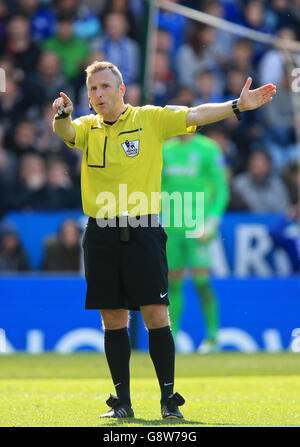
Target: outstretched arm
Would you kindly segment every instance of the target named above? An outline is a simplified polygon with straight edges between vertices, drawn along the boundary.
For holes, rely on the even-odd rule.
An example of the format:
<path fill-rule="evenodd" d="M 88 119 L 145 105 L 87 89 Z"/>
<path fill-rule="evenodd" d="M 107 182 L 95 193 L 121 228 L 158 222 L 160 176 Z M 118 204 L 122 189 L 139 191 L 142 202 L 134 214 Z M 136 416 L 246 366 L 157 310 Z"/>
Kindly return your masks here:
<path fill-rule="evenodd" d="M 234 115 L 232 107 L 232 101 L 228 101 L 224 103 L 218 103 L 204 104 L 196 107 L 190 108 L 189 112 L 187 113 L 186 122 L 187 127 L 195 125 L 204 125 L 222 120 Z M 272 84 L 268 84 L 260 87 L 254 90 L 249 90 L 252 83 L 252 78 L 249 76 L 243 88 L 240 96 L 237 101 L 237 106 L 240 112 L 251 110 L 258 108 L 272 100 L 272 95 L 276 93 L 276 86 Z"/>

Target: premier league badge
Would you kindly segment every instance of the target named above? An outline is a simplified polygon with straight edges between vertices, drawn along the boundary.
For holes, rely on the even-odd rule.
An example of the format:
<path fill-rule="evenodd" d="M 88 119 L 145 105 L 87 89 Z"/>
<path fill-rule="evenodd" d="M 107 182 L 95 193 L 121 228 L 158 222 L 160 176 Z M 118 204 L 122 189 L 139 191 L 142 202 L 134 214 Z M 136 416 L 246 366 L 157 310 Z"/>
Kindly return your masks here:
<path fill-rule="evenodd" d="M 122 142 L 122 147 L 126 155 L 126 156 L 131 157 L 138 155 L 139 151 L 139 140 L 135 140 L 131 141 L 127 140 L 123 143 Z"/>

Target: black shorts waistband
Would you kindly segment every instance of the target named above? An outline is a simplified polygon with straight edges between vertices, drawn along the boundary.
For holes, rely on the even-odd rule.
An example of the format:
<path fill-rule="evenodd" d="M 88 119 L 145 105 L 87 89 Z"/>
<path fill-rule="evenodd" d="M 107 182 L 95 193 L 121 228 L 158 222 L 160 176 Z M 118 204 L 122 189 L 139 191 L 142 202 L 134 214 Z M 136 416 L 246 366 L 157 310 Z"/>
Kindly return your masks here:
<path fill-rule="evenodd" d="M 134 216 L 135 217 L 125 216 L 119 217 L 117 216 L 113 218 L 97 218 L 89 217 L 88 222 L 90 224 L 96 225 L 101 228 L 109 227 L 114 228 L 114 227 L 121 228 L 127 227 L 128 225 L 133 228 L 140 227 L 160 227 L 159 218 L 159 214 L 148 214 L 150 215 Z"/>

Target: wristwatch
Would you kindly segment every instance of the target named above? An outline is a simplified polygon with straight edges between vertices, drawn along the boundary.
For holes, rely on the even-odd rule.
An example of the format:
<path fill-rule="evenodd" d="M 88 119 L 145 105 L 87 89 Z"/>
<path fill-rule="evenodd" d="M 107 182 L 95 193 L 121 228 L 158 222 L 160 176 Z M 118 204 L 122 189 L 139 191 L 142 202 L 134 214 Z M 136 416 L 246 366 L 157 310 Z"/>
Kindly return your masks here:
<path fill-rule="evenodd" d="M 237 106 L 237 102 L 238 100 L 236 99 L 232 101 L 232 108 L 234 113 L 238 120 L 242 120 L 242 115 L 240 111 Z"/>
<path fill-rule="evenodd" d="M 55 120 L 63 119 L 69 116 L 71 114 L 69 113 L 65 113 L 64 111 L 64 107 L 60 107 L 58 110 L 57 115 L 55 118 Z"/>

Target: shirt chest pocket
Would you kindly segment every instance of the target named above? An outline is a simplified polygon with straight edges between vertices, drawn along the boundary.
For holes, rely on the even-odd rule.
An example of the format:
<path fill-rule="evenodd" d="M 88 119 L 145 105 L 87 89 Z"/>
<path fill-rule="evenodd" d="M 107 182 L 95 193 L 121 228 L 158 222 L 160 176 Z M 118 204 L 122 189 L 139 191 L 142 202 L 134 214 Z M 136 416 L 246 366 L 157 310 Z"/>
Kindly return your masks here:
<path fill-rule="evenodd" d="M 123 156 L 124 154 L 127 159 L 127 157 L 132 158 L 136 157 L 140 154 L 141 148 L 141 134 L 142 128 L 139 128 L 131 130 L 125 131 L 120 132 L 118 136 L 119 140 L 119 144 L 121 145 Z"/>
<path fill-rule="evenodd" d="M 94 128 L 92 127 L 89 132 L 88 145 L 86 153 L 86 158 L 88 167 L 93 168 L 105 168 L 106 162 L 107 137 L 104 132 L 102 128 Z"/>

